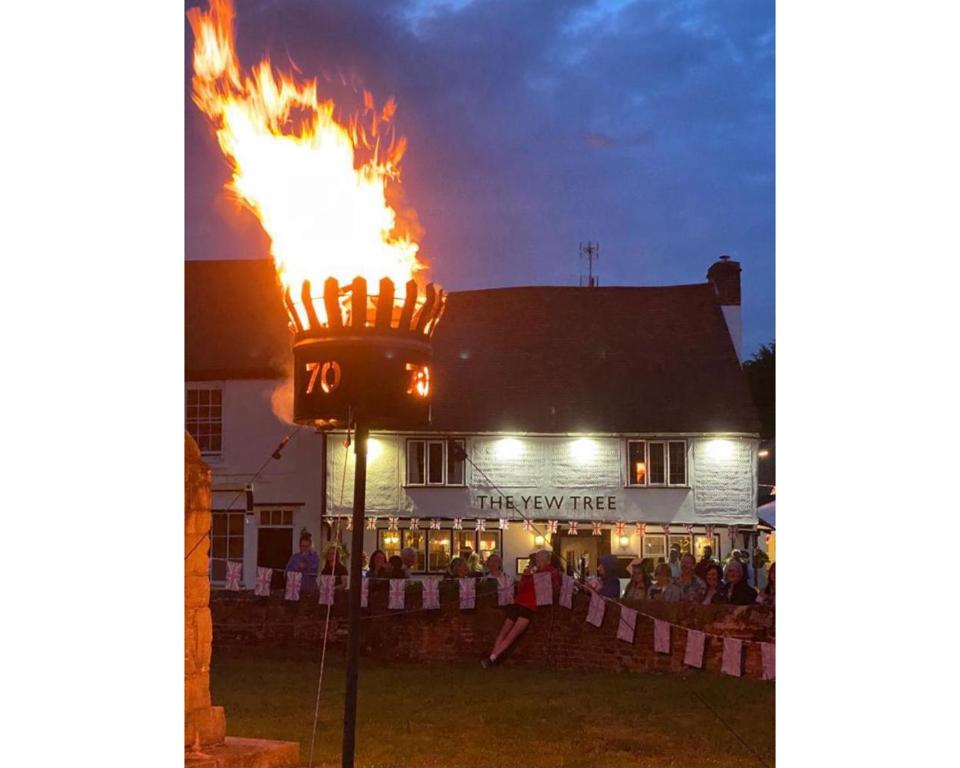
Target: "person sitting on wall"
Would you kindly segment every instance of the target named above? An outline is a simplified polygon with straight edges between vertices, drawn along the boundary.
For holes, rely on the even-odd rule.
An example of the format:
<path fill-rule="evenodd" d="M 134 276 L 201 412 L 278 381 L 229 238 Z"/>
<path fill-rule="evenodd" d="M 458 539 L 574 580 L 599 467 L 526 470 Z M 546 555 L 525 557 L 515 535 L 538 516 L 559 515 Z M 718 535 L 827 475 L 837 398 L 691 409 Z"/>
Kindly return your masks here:
<path fill-rule="evenodd" d="M 342 583 L 346 585 L 348 577 L 348 571 L 344 563 L 344 552 L 335 544 L 330 544 L 325 552 L 325 560 L 324 565 L 321 571 L 321 575 L 334 575 L 338 577 L 342 577 Z"/>
<path fill-rule="evenodd" d="M 320 562 L 318 553 L 312 547 L 312 535 L 308 532 L 302 531 L 299 542 L 299 551 L 291 555 L 285 568 L 286 572 L 298 572 L 302 573 L 301 593 L 316 591 L 317 587 L 316 579 Z"/>
<path fill-rule="evenodd" d="M 400 554 L 405 575 L 409 577 L 416 568 L 417 560 L 417 553 L 415 549 L 411 547 L 405 547 Z"/>
<path fill-rule="evenodd" d="M 530 556 L 530 563 L 521 578 L 513 604 L 505 607 L 506 619 L 502 625 L 490 654 L 481 660 L 481 666 L 486 668 L 494 664 L 514 643 L 526 630 L 537 609 L 537 604 L 534 580 L 534 573 L 545 572 L 550 573 L 555 595 L 560 586 L 560 573 L 550 565 L 551 553 L 547 550 L 539 550 Z"/>
<path fill-rule="evenodd" d="M 697 564 L 695 571 L 697 577 L 706 582 L 706 574 L 711 565 L 718 565 L 717 561 L 713 556 L 713 551 L 711 545 L 706 545 L 703 549 L 703 554 L 702 558 Z"/>
<path fill-rule="evenodd" d="M 470 575 L 469 574 L 466 559 L 462 557 L 456 557 L 451 560 L 448 570 L 447 578 L 454 579 L 464 578 Z"/>
<path fill-rule="evenodd" d="M 734 605 L 751 605 L 757 600 L 757 591 L 743 581 L 743 566 L 737 560 L 731 560 L 727 565 L 725 571 L 725 583 L 724 596 L 727 602 Z"/>
<path fill-rule="evenodd" d="M 670 547 L 668 564 L 671 570 L 671 578 L 675 579 L 680 577 L 681 569 L 680 558 L 681 554 L 679 544 L 674 544 Z"/>
<path fill-rule="evenodd" d="M 679 588 L 674 584 L 670 565 L 666 563 L 661 563 L 657 565 L 654 573 L 655 577 L 655 583 L 650 588 L 648 595 L 649 599 L 654 600 L 659 600 L 667 602 L 680 602 L 682 596 Z"/>
<path fill-rule="evenodd" d="M 618 572 L 619 564 L 615 555 L 607 554 L 600 558 L 597 569 L 598 583 L 587 581 L 586 586 L 603 596 L 616 600 L 621 596 Z"/>
<path fill-rule="evenodd" d="M 685 553 L 681 559 L 681 575 L 674 582 L 681 592 L 681 597 L 682 601 L 691 602 L 700 602 L 706 589 L 706 585 L 703 580 L 696 576 L 695 572 L 696 562 L 692 553 Z"/>
<path fill-rule="evenodd" d="M 757 601 L 772 608 L 775 607 L 775 561 L 769 565 L 767 576 L 767 583 L 765 587 L 758 596 Z"/>
<path fill-rule="evenodd" d="M 385 573 L 386 578 L 391 579 L 404 579 L 407 577 L 403 567 L 403 562 L 401 556 L 394 555 L 389 558 L 387 567 Z"/>
<path fill-rule="evenodd" d="M 709 565 L 704 575 L 704 580 L 706 587 L 703 597 L 700 602 L 704 605 L 717 604 L 721 604 L 727 602 L 724 593 L 724 585 L 722 575 L 722 570 L 718 564 L 714 563 Z"/>
<path fill-rule="evenodd" d="M 628 571 L 630 574 L 630 580 L 625 589 L 623 596 L 623 600 L 643 600 L 647 599 L 651 584 L 648 576 L 642 565 L 642 561 L 638 558 L 628 565 Z"/>

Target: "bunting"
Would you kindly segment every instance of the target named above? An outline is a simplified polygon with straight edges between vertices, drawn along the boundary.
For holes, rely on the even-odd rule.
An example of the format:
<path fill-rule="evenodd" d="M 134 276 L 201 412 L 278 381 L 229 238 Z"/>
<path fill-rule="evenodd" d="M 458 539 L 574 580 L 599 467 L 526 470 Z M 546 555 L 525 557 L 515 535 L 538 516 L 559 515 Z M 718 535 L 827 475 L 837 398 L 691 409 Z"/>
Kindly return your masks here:
<path fill-rule="evenodd" d="M 411 531 L 419 531 L 419 518 L 410 518 L 409 529 Z"/>
<path fill-rule="evenodd" d="M 286 571 L 286 579 L 284 599 L 287 600 L 295 601 L 300 599 L 300 593 L 302 578 L 302 573 L 297 571 Z"/>
<path fill-rule="evenodd" d="M 553 601 L 552 576 L 550 572 L 544 571 L 533 574 L 537 606 L 547 605 L 551 605 Z"/>
<path fill-rule="evenodd" d="M 654 621 L 654 650 L 658 653 L 671 654 L 670 631 L 671 627 L 668 622 L 656 619 Z"/>
<path fill-rule="evenodd" d="M 509 520 L 506 518 L 499 518 L 499 530 L 504 531 L 509 530 Z"/>
<path fill-rule="evenodd" d="M 459 606 L 461 610 L 467 610 L 474 609 L 476 605 L 476 579 L 471 577 L 458 578 L 459 586 Z"/>
<path fill-rule="evenodd" d="M 556 534 L 558 530 L 558 520 L 548 520 L 547 523 L 547 534 Z"/>
<path fill-rule="evenodd" d="M 428 577 L 423 580 L 422 605 L 423 609 L 440 609 L 439 594 L 439 587 L 440 577 Z"/>
<path fill-rule="evenodd" d="M 602 536 L 602 523 L 595 521 L 592 524 L 592 536 Z"/>
<path fill-rule="evenodd" d="M 389 590 L 388 609 L 393 610 L 402 610 L 405 606 L 405 593 L 406 579 L 391 579 L 389 582 Z"/>
<path fill-rule="evenodd" d="M 567 530 L 567 535 L 574 536 L 578 535 L 578 521 L 568 521 Z"/>
<path fill-rule="evenodd" d="M 621 606 L 617 635 L 617 638 L 631 644 L 634 642 L 635 630 L 638 613 L 635 609 L 632 609 L 625 606 Z"/>
<path fill-rule="evenodd" d="M 242 562 L 227 561 L 226 566 L 226 580 L 225 589 L 232 591 L 241 591 L 240 582 L 242 574 Z"/>
<path fill-rule="evenodd" d="M 598 628 L 602 626 L 606 602 L 597 592 L 591 590 L 590 602 L 586 619 L 587 622 Z"/>
<path fill-rule="evenodd" d="M 721 672 L 725 674 L 739 677 L 742 673 L 742 658 L 743 640 L 738 638 L 725 637 L 723 641 L 723 650 Z"/>
<path fill-rule="evenodd" d="M 486 532 L 486 520 L 482 518 L 476 520 L 475 525 L 475 531 L 480 532 Z"/>
<path fill-rule="evenodd" d="M 261 597 L 269 597 L 272 577 L 272 569 L 265 567 L 257 567 L 257 577 L 254 594 Z"/>
<path fill-rule="evenodd" d="M 368 516 L 366 519 L 366 528 L 369 530 L 376 530 L 377 526 L 377 516 Z"/>
<path fill-rule="evenodd" d="M 688 629 L 687 632 L 685 653 L 684 656 L 684 664 L 690 666 L 697 668 L 702 668 L 703 662 L 705 643 L 705 633 L 697 630 Z"/>
<path fill-rule="evenodd" d="M 762 668 L 762 679 L 767 680 L 775 680 L 775 644 L 762 642 L 761 644 Z"/>
<path fill-rule="evenodd" d="M 334 594 L 336 575 L 319 575 L 317 581 L 318 582 L 319 596 L 318 601 L 320 605 L 325 605 L 332 606 L 334 603 Z"/>
<path fill-rule="evenodd" d="M 615 532 L 618 537 L 624 536 L 625 525 L 624 521 L 620 520 L 615 523 Z"/>
<path fill-rule="evenodd" d="M 559 597 L 559 605 L 568 609 L 572 609 L 572 599 L 575 581 L 573 577 L 565 573 L 561 575 L 561 585 Z"/>
<path fill-rule="evenodd" d="M 369 588 L 370 582 L 369 578 L 362 578 L 361 587 L 361 608 L 369 608 Z"/>
<path fill-rule="evenodd" d="M 514 603 L 514 581 L 512 577 L 507 574 L 501 574 L 497 579 L 498 606 L 506 606 Z"/>

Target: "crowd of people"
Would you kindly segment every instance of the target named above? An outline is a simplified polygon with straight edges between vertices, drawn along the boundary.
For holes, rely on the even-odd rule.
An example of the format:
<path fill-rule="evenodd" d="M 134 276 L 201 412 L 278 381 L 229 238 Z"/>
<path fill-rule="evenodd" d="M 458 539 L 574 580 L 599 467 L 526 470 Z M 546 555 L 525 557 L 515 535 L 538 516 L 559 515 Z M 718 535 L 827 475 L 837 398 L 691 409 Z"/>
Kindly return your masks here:
<path fill-rule="evenodd" d="M 724 566 L 714 557 L 712 547 L 706 545 L 699 563 L 691 553 L 681 553 L 679 548 L 671 549 L 668 560 L 658 563 L 650 575 L 643 560 L 636 558 L 627 567 L 628 582 L 622 590 L 619 560 L 612 553 L 601 557 L 595 577 L 580 573 L 578 583 L 581 588 L 596 591 L 603 596 L 615 600 L 658 600 L 666 602 L 691 602 L 705 605 L 716 604 L 748 605 L 758 603 L 775 606 L 775 562 L 768 567 L 766 587 L 759 591 L 749 583 L 754 575 L 748 564 L 748 553 L 734 549 Z M 519 579 L 513 610 L 509 612 L 498 644 L 507 648 L 525 627 L 536 608 L 533 592 L 533 573 L 549 570 L 555 577 L 555 592 L 559 587 L 560 575 L 566 568 L 557 553 L 544 549 L 531 554 L 528 566 Z M 299 551 L 291 556 L 285 570 L 302 572 L 301 592 L 316 591 L 316 575 L 348 576 L 343 551 L 335 544 L 329 545 L 324 554 L 322 567 L 319 555 L 312 549 L 312 536 L 304 532 L 299 543 Z M 402 579 L 411 577 L 417 566 L 417 551 L 407 546 L 397 555 L 389 556 L 378 548 L 369 557 L 362 555 L 364 577 L 377 579 Z M 445 573 L 447 579 L 475 577 L 497 580 L 504 574 L 502 557 L 497 552 L 489 553 L 485 560 L 476 552 L 465 550 L 452 559 Z M 500 655 L 495 648 L 491 655 Z"/>

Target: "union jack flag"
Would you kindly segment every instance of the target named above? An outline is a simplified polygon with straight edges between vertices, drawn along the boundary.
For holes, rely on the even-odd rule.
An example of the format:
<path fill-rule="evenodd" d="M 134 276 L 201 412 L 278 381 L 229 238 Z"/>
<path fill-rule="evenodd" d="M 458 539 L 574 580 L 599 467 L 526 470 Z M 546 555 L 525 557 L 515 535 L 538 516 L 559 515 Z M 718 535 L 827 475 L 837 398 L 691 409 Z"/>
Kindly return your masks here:
<path fill-rule="evenodd" d="M 567 534 L 573 536 L 578 535 L 578 525 L 577 521 L 568 521 Z"/>
<path fill-rule="evenodd" d="M 602 536 L 602 523 L 595 521 L 592 524 L 592 536 Z"/>

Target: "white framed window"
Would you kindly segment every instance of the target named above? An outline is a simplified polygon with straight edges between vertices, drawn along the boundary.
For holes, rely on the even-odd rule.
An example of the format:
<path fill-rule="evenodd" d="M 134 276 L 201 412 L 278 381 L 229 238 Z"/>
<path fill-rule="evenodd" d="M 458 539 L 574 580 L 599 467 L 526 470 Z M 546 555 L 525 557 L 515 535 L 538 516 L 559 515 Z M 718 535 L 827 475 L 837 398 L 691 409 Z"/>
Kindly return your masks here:
<path fill-rule="evenodd" d="M 288 508 L 263 508 L 259 510 L 259 527 L 293 527 L 293 510 Z"/>
<path fill-rule="evenodd" d="M 197 443 L 203 456 L 219 456 L 222 451 L 222 386 L 218 383 L 196 382 L 187 385 L 185 396 L 185 427 Z"/>
<path fill-rule="evenodd" d="M 223 511 L 213 510 L 210 538 L 210 577 L 213 582 L 224 582 L 226 578 L 226 564 L 228 560 L 242 562 L 244 557 L 244 535 L 245 513 L 241 511 Z"/>
<path fill-rule="evenodd" d="M 687 472 L 686 461 L 687 449 L 685 440 L 662 440 L 628 439 L 627 444 L 626 485 L 630 487 L 654 487 L 687 486 Z"/>
<path fill-rule="evenodd" d="M 435 487 L 444 486 L 463 486 L 465 482 L 464 460 L 458 457 L 459 450 L 463 450 L 465 441 L 461 439 L 441 439 L 413 438 L 406 441 L 406 485 Z"/>

